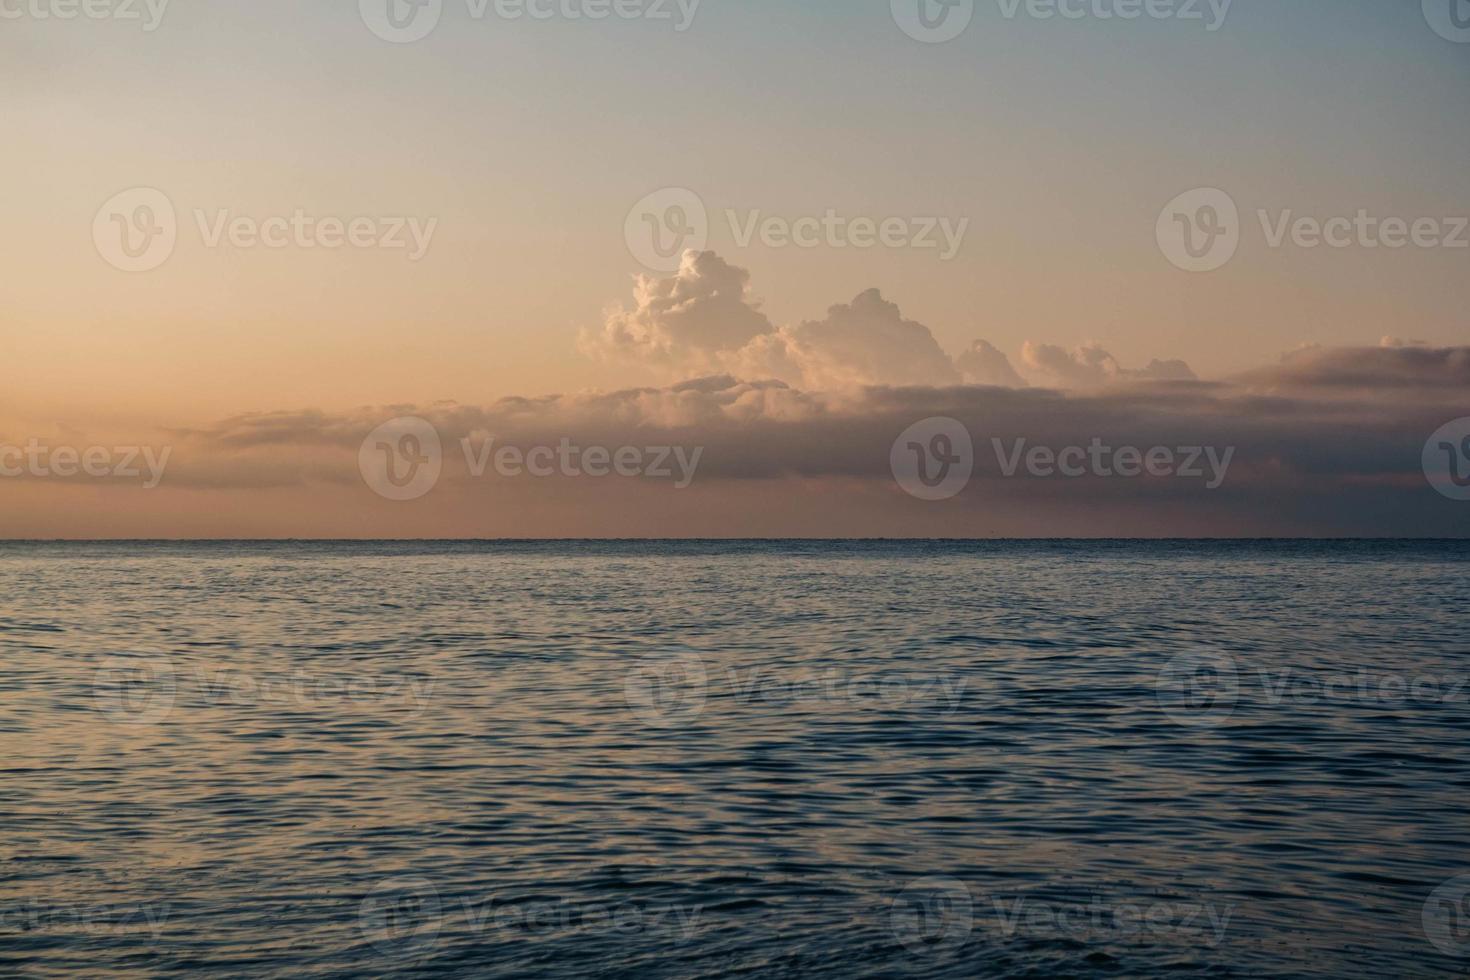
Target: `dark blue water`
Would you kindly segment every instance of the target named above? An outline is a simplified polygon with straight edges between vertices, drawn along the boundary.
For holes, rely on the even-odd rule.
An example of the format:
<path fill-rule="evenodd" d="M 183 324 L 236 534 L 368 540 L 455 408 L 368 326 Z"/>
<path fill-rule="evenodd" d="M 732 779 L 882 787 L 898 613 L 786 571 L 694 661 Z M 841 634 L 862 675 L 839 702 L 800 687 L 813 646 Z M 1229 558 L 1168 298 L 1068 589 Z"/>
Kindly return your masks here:
<path fill-rule="evenodd" d="M 597 544 L 0 544 L 0 975 L 836 977 L 1453 976 L 1470 971 L 1470 545 L 1463 543 L 775 543 Z"/>

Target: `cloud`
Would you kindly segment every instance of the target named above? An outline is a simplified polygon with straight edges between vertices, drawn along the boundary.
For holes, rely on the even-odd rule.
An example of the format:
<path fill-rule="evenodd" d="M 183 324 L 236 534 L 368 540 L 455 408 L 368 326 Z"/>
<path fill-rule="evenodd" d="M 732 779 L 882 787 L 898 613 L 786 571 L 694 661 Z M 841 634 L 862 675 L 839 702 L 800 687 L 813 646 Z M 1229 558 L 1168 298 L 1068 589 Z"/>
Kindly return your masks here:
<path fill-rule="evenodd" d="M 383 406 L 346 412 L 274 412 L 234 417 L 209 428 L 173 433 L 174 458 L 163 486 L 153 497 L 199 513 L 196 533 L 218 533 L 250 518 L 250 534 L 305 533 L 294 521 L 315 510 L 320 534 L 358 536 L 690 535 L 695 536 L 1108 536 L 1463 536 L 1464 506 L 1440 497 L 1425 482 L 1419 457 L 1430 433 L 1463 410 L 1463 387 L 1449 384 L 1470 362 L 1470 349 L 1367 348 L 1312 351 L 1234 380 L 1100 386 L 1074 390 L 966 385 L 880 385 L 821 392 L 719 374 L 661 387 L 505 399 L 483 406 L 448 404 Z M 686 492 L 648 480 L 474 476 L 461 446 L 493 439 L 498 446 L 679 446 L 701 450 L 698 477 Z M 1085 446 L 1206 447 L 1234 451 L 1228 479 L 1216 490 L 1189 479 L 1005 476 L 994 441 L 1006 448 Z M 428 418 L 441 435 L 445 454 L 443 479 L 423 506 L 387 505 L 368 491 L 357 472 L 358 449 L 369 431 L 400 414 Z M 900 492 L 889 469 L 894 438 L 917 421 L 937 417 L 960 419 L 975 437 L 975 476 L 966 491 L 948 505 L 924 505 Z M 169 512 L 160 505 L 157 525 L 127 526 L 131 533 L 168 533 Z M 110 509 L 91 509 L 101 522 Z"/>
<path fill-rule="evenodd" d="M 756 338 L 774 332 L 774 328 L 749 293 L 749 273 L 731 265 L 712 252 L 686 252 L 678 273 L 666 279 L 640 275 L 636 280 L 633 309 L 609 312 L 602 332 L 583 336 L 582 347 L 588 352 L 663 365 L 676 369 L 701 371 L 713 368 Z"/>
<path fill-rule="evenodd" d="M 904 319 L 898 306 L 884 299 L 877 289 L 866 290 L 849 304 L 832 306 L 824 320 L 804 322 L 797 327 L 780 331 L 776 343 L 782 346 L 781 358 L 799 368 L 801 386 L 821 390 L 877 384 L 902 385 L 934 385 L 957 384 L 962 380 L 959 372 L 925 325 Z"/>
<path fill-rule="evenodd" d="M 1371 394 L 1377 397 L 1400 397 L 1437 398 L 1448 395 L 1466 403 L 1465 393 L 1470 390 L 1470 347 L 1441 348 L 1384 345 L 1376 348 L 1303 348 L 1285 355 L 1277 366 L 1243 374 L 1238 381 L 1262 390 L 1281 391 L 1308 389 L 1323 395 Z"/>
<path fill-rule="evenodd" d="M 616 391 L 507 397 L 483 406 L 446 403 L 252 413 L 161 435 L 174 452 L 163 485 L 154 491 L 22 479 L 0 482 L 0 535 L 456 537 L 633 536 L 1047 536 L 1464 536 L 1465 505 L 1440 497 L 1426 482 L 1420 462 L 1426 438 L 1446 422 L 1469 412 L 1470 347 L 1304 348 L 1267 367 L 1223 380 L 1201 381 L 1180 361 L 1127 370 L 1097 344 L 1074 350 L 1026 343 L 1020 365 L 1039 384 L 1028 388 L 1003 352 L 980 340 L 951 361 L 927 330 L 874 289 L 795 327 L 774 327 L 750 294 L 747 274 L 708 252 L 690 254 L 672 279 L 639 279 L 634 308 L 610 313 L 604 330 L 584 340 L 594 352 L 662 365 L 676 376 L 702 365 L 700 376 Z M 686 491 L 649 479 L 475 474 L 464 446 L 504 447 L 681 447 L 700 459 L 697 477 Z M 1004 472 L 999 453 L 1093 445 L 1150 449 L 1212 448 L 1234 460 L 1222 487 L 1172 476 L 1062 478 Z M 422 504 L 394 504 L 371 493 L 358 470 L 359 449 L 370 432 L 401 415 L 422 417 L 438 431 L 444 451 L 442 479 Z M 890 469 L 894 440 L 912 425 L 935 417 L 960 420 L 974 437 L 974 478 L 962 494 L 945 504 L 925 504 L 901 492 Z"/>
<path fill-rule="evenodd" d="M 1036 376 L 1040 383 L 1062 388 L 1090 388 L 1118 382 L 1179 381 L 1197 380 L 1196 376 L 1185 362 L 1177 360 L 1164 361 L 1154 360 L 1145 368 L 1136 370 L 1124 369 L 1110 353 L 1098 345 L 1088 345 L 1069 351 L 1057 346 L 1027 341 L 1022 348 L 1022 361 L 1027 371 Z"/>
<path fill-rule="evenodd" d="M 965 384 L 1005 387 L 1024 387 L 1026 383 L 1015 370 L 1005 354 L 985 340 L 975 340 L 970 348 L 960 354 L 955 360 L 955 366 L 962 373 Z"/>
<path fill-rule="evenodd" d="M 952 360 L 926 325 L 909 319 L 877 289 L 865 290 L 849 303 L 832 306 L 824 319 L 784 327 L 772 323 L 750 291 L 749 274 L 711 252 L 689 251 L 675 275 L 662 279 L 641 275 L 636 282 L 632 307 L 610 310 L 601 329 L 584 333 L 579 346 L 593 356 L 653 366 L 674 379 L 716 373 L 748 380 L 775 380 L 804 391 L 839 391 L 871 386 L 968 384 L 1023 388 L 1026 383 L 1003 352 L 981 339 Z M 1054 346 L 1028 342 L 1022 353 L 1027 370 L 1044 386 L 1085 388 L 1130 381 L 1194 380 L 1195 374 L 1181 361 L 1156 361 L 1141 370 L 1123 369 L 1107 351 L 1093 345 L 1070 353 Z"/>
<path fill-rule="evenodd" d="M 776 382 L 751 383 L 718 375 L 675 385 L 599 393 L 507 399 L 485 406 L 442 404 L 250 415 L 169 437 L 174 454 L 158 490 L 33 480 L 0 481 L 0 534 L 27 536 L 266 536 L 388 537 L 743 536 L 979 537 L 996 536 L 1464 536 L 1464 505 L 1439 497 L 1423 478 L 1419 457 L 1428 434 L 1459 413 L 1463 390 L 1395 385 L 1396 399 L 1312 389 L 1265 391 L 1230 382 L 1114 386 L 1074 392 L 970 386 L 876 386 L 838 393 L 804 392 Z M 474 476 L 467 466 L 461 440 L 480 446 L 493 437 L 495 446 L 678 446 L 701 450 L 697 477 L 686 491 L 654 479 Z M 1228 480 L 1212 491 L 1199 480 L 1168 478 L 1069 479 L 1003 475 L 992 440 L 1005 447 L 1124 446 L 1234 449 Z M 410 414 L 429 419 L 442 436 L 444 474 L 431 495 L 411 505 L 382 501 L 364 485 L 356 467 L 361 441 L 384 420 Z M 927 505 L 900 492 L 889 470 L 893 440 L 916 421 L 940 416 L 961 420 L 974 436 L 976 467 L 971 484 L 954 501 Z"/>
<path fill-rule="evenodd" d="M 776 380 L 807 390 L 839 389 L 871 384 L 957 384 L 961 376 L 926 326 L 903 318 L 898 306 L 885 300 L 876 288 L 860 294 L 849 304 L 832 306 L 825 319 L 778 328 L 765 316 L 749 288 L 749 274 L 710 252 L 689 251 L 676 275 L 663 280 L 641 275 L 636 282 L 633 308 L 610 311 L 601 331 L 584 334 L 580 347 L 590 354 L 659 366 L 675 376 L 724 371 L 748 379 Z"/>

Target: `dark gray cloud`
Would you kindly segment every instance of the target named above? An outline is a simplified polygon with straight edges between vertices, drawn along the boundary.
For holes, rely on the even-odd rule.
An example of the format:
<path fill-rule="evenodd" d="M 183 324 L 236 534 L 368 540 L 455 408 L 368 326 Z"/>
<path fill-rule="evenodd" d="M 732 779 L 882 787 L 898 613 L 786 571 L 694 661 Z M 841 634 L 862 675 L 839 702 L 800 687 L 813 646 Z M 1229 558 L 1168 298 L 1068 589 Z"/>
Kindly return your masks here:
<path fill-rule="evenodd" d="M 1426 389 L 1433 389 L 1445 395 L 1464 397 L 1470 390 L 1470 347 L 1435 348 L 1424 346 L 1386 345 L 1375 348 L 1306 348 L 1286 355 L 1278 365 L 1242 376 L 1240 382 L 1271 390 L 1311 389 L 1319 391 L 1344 391 L 1355 389 L 1381 396 L 1402 394 L 1424 394 Z"/>
<path fill-rule="evenodd" d="M 1325 350 L 1295 355 L 1277 365 L 1228 381 L 1131 381 L 1077 391 L 966 385 L 871 386 L 839 393 L 805 392 L 780 382 L 750 383 L 723 374 L 672 385 L 594 394 L 504 399 L 488 406 L 391 406 L 338 414 L 313 411 L 242 416 L 182 437 L 168 482 L 172 488 L 283 485 L 342 494 L 360 493 L 355 456 L 363 436 L 388 418 L 411 413 L 433 421 L 446 447 L 445 475 L 435 497 L 444 515 L 473 514 L 476 501 L 518 499 L 535 490 L 540 507 L 584 508 L 583 517 L 616 508 L 686 505 L 674 534 L 1056 535 L 1251 536 L 1460 536 L 1470 533 L 1470 505 L 1445 500 L 1426 484 L 1420 460 L 1426 438 L 1445 421 L 1470 412 L 1466 387 L 1452 383 L 1470 363 L 1470 348 Z M 560 477 L 538 482 L 471 477 L 458 444 L 494 436 L 497 445 L 678 445 L 703 449 L 696 484 L 685 497 L 665 498 L 663 490 Z M 1232 460 L 1223 484 L 1211 490 L 1203 478 L 1004 475 L 994 440 L 1004 448 L 1090 446 L 1182 449 L 1211 447 Z M 909 498 L 894 483 L 888 458 L 896 436 L 917 421 L 934 417 L 958 418 L 975 437 L 976 465 L 972 482 L 955 500 L 933 505 Z"/>

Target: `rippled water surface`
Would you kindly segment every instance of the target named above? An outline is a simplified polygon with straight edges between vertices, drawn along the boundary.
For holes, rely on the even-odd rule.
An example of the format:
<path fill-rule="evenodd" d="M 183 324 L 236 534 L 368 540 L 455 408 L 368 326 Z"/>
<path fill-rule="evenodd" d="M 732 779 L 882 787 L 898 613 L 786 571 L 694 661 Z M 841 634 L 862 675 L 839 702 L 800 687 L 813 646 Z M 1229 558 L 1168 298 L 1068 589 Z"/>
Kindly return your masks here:
<path fill-rule="evenodd" d="M 0 975 L 431 976 L 1452 976 L 1470 971 L 1470 761 L 1470 548 L 1463 544 L 802 544 L 0 545 L 0 767 Z"/>

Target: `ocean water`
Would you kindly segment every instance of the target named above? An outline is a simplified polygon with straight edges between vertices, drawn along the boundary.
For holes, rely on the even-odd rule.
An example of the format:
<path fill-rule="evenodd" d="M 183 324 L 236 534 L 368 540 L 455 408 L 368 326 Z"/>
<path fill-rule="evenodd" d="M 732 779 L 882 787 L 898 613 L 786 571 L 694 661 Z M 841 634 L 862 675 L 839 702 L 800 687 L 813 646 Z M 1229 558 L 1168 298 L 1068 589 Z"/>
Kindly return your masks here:
<path fill-rule="evenodd" d="M 535 544 L 0 544 L 0 976 L 988 977 L 1233 976 L 1305 977 L 1464 976 L 1470 969 L 1470 545 L 1462 543 L 560 543 Z"/>

